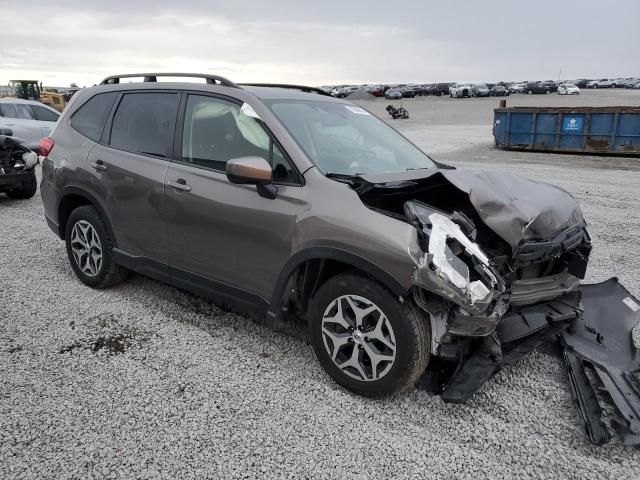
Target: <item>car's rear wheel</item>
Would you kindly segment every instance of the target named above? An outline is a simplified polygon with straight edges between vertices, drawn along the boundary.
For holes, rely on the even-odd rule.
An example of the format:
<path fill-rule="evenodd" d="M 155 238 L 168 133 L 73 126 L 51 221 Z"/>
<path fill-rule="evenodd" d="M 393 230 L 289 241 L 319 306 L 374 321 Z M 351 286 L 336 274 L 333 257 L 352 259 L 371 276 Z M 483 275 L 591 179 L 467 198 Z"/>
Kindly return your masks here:
<path fill-rule="evenodd" d="M 74 271 L 81 281 L 92 288 L 105 288 L 120 283 L 126 278 L 128 271 L 123 267 L 115 263 L 113 255 L 114 242 L 102 217 L 93 206 L 86 205 L 77 208 L 71 213 L 66 224 L 65 237 L 66 246 L 69 260 Z"/>
<path fill-rule="evenodd" d="M 356 393 L 370 396 L 383 395 L 413 387 L 426 368 L 430 355 L 430 329 L 426 319 L 410 301 L 401 302 L 380 284 L 366 277 L 351 272 L 335 276 L 322 285 L 314 297 L 311 304 L 310 335 L 315 354 L 325 371 L 338 383 Z"/>
<path fill-rule="evenodd" d="M 27 199 L 32 198 L 35 194 L 37 190 L 37 181 L 35 173 L 28 174 L 28 178 L 20 187 L 14 188 L 6 192 L 8 197 L 15 199 Z"/>

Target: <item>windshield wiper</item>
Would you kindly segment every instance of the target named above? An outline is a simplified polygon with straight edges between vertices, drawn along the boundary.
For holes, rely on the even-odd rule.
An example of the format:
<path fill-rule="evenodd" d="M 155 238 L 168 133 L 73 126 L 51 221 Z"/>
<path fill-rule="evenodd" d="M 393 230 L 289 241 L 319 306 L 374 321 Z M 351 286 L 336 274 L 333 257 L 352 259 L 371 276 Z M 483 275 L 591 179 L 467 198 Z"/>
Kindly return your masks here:
<path fill-rule="evenodd" d="M 355 173 L 357 174 L 345 174 L 332 172 L 328 172 L 324 176 L 331 178 L 344 181 L 351 180 L 358 178 L 361 174 Z"/>

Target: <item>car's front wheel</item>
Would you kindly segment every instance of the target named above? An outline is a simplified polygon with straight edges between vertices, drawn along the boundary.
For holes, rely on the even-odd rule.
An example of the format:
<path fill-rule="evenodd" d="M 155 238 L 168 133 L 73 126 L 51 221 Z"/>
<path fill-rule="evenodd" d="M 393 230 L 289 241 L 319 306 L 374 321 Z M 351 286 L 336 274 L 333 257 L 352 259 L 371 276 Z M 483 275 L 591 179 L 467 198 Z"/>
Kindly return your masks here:
<path fill-rule="evenodd" d="M 72 212 L 67 221 L 65 233 L 65 242 L 69 260 L 74 271 L 81 281 L 92 288 L 105 288 L 121 282 L 126 278 L 128 271 L 116 263 L 113 256 L 114 241 L 107 228 L 104 220 L 93 206 L 86 205 L 77 208 Z"/>
<path fill-rule="evenodd" d="M 382 285 L 366 277 L 351 272 L 334 276 L 321 286 L 312 300 L 310 326 L 310 337 L 316 355 L 323 368 L 336 382 L 356 393 L 370 396 L 383 395 L 413 387 L 426 368 L 430 357 L 430 327 L 426 318 L 410 301 L 401 302 Z"/>

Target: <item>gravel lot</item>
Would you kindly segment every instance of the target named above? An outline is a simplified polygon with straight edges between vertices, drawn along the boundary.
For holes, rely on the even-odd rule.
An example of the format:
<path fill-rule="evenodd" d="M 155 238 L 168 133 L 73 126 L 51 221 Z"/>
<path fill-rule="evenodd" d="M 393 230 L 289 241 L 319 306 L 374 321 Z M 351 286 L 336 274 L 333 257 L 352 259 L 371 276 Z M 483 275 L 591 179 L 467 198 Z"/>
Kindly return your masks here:
<path fill-rule="evenodd" d="M 140 276 L 110 290 L 94 291 L 82 285 L 71 272 L 63 245 L 46 226 L 39 196 L 27 201 L 14 201 L 0 195 L 0 468 L 0 478 L 491 478 L 614 479 L 640 478 L 640 450 L 624 447 L 617 440 L 601 448 L 589 444 L 560 360 L 545 347 L 495 376 L 466 406 L 447 405 L 419 390 L 382 400 L 360 399 L 337 386 L 319 367 L 309 346 L 295 336 L 272 332 L 236 314 L 225 312 L 192 296 Z M 393 122 L 438 159 L 461 167 L 505 168 L 523 175 L 559 184 L 577 197 L 588 219 L 595 244 L 587 281 L 599 281 L 615 274 L 638 297 L 640 293 L 640 186 L 640 160 L 495 151 L 491 145 L 490 126 L 495 99 L 456 100 L 424 98 L 405 102 L 413 117 L 405 124 Z M 587 92 L 578 99 L 560 99 L 556 96 L 510 97 L 509 103 L 569 101 L 640 104 L 640 92 Z M 457 142 L 447 143 L 462 131 L 471 133 Z M 383 112 L 384 100 L 368 105 Z"/>

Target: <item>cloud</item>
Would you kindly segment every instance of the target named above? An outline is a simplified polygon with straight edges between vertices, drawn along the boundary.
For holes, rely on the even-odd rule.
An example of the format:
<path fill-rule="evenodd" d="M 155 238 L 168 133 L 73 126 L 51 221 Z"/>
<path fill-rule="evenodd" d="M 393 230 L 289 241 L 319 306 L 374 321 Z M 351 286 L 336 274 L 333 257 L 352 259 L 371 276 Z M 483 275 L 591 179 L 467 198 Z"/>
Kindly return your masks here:
<path fill-rule="evenodd" d="M 578 9 L 570 2 L 537 1 L 531 8 L 503 0 L 488 0 L 480 3 L 458 1 L 454 10 L 448 3 L 408 0 L 396 5 L 387 2 L 326 0 L 321 4 L 288 0 L 256 1 L 191 1 L 187 6 L 165 0 L 134 2 L 61 0 L 55 3 L 10 1 L 2 10 L 3 28 L 0 32 L 0 84 L 12 78 L 38 78 L 51 85 L 92 85 L 111 73 L 150 71 L 199 71 L 224 75 L 237 82 L 252 81 L 318 84 L 365 82 L 482 80 L 556 78 L 561 68 L 565 77 L 639 75 L 636 58 L 640 58 L 640 35 L 635 24 L 640 16 L 640 2 L 613 0 L 616 8 L 604 7 L 592 0 L 582 0 Z M 37 29 L 25 28 L 24 11 L 38 11 Z"/>

